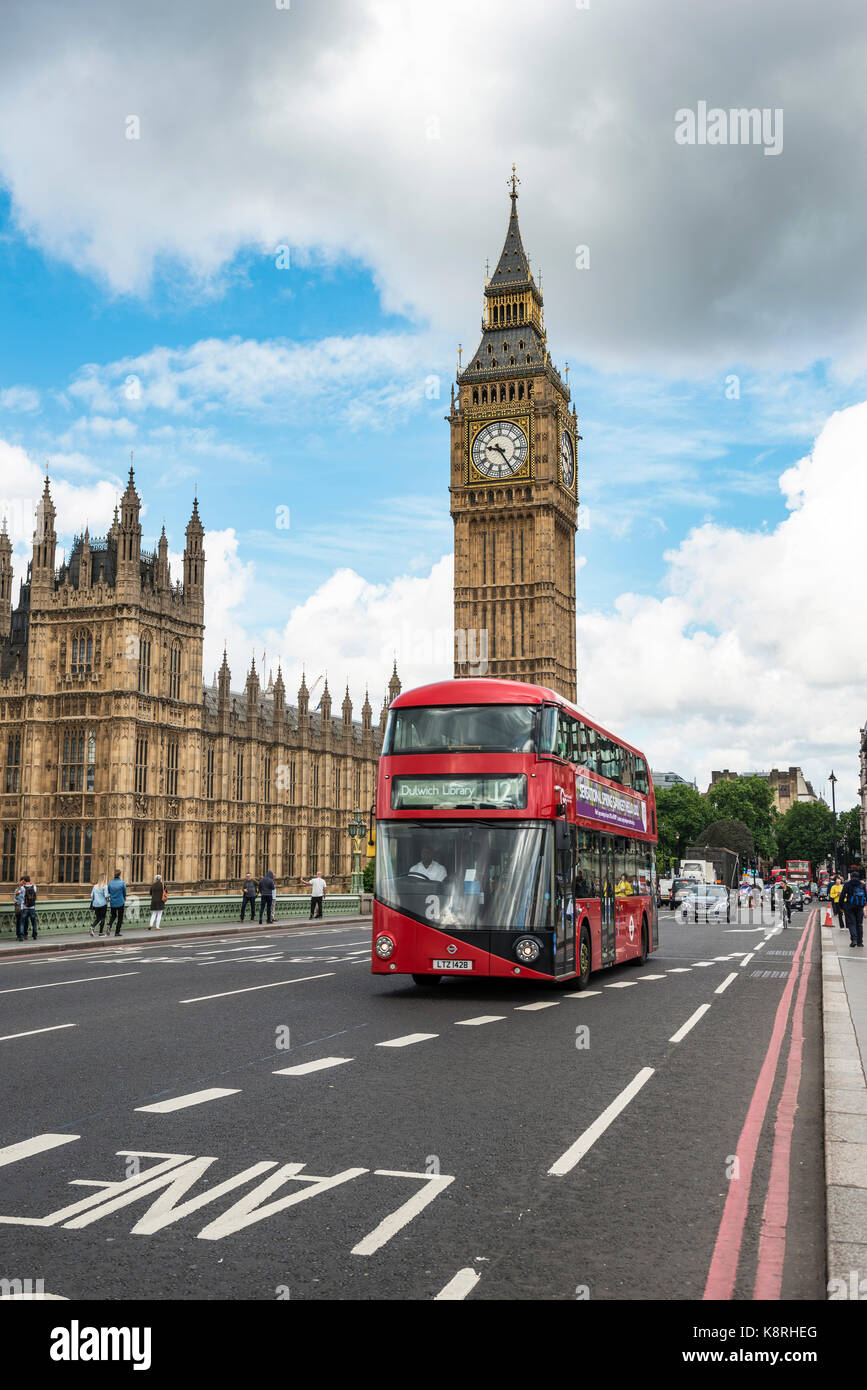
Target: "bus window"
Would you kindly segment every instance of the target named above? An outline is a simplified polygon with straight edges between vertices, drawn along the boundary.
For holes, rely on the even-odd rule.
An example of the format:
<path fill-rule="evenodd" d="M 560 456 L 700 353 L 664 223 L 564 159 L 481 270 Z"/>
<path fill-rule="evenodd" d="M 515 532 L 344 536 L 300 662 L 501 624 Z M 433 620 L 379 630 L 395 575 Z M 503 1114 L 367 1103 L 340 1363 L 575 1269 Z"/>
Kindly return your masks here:
<path fill-rule="evenodd" d="M 636 756 L 634 758 L 634 787 L 636 791 L 644 795 L 649 794 L 649 782 L 646 764 L 643 758 Z"/>
<path fill-rule="evenodd" d="M 596 737 L 598 760 L 598 769 L 601 775 L 613 781 L 619 780 L 620 767 L 619 746 L 606 736 L 598 733 Z"/>
<path fill-rule="evenodd" d="M 591 771 L 598 772 L 597 755 L 597 735 L 595 729 L 579 720 L 578 726 L 579 742 L 578 761 Z"/>
<path fill-rule="evenodd" d="M 576 877 L 575 882 L 575 896 L 577 899 L 599 897 L 599 834 L 579 828 L 577 834 Z"/>
<path fill-rule="evenodd" d="M 614 837 L 614 849 L 615 895 L 620 897 L 633 895 L 636 891 L 635 887 L 637 876 L 637 860 L 634 842 L 626 837 Z"/>
<path fill-rule="evenodd" d="M 618 779 L 624 787 L 630 788 L 634 785 L 633 774 L 633 756 L 627 749 L 619 748 L 620 762 L 620 775 Z"/>

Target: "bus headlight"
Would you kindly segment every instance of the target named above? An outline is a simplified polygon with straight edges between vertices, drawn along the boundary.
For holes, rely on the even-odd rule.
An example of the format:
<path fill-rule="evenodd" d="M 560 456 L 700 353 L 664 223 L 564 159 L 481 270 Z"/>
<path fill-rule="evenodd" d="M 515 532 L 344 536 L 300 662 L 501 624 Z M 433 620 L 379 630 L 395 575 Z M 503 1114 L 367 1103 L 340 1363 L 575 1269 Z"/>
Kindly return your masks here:
<path fill-rule="evenodd" d="M 393 940 L 386 935 L 382 935 L 376 939 L 374 949 L 378 957 L 383 960 L 387 959 L 392 955 L 395 948 L 395 944 Z"/>
<path fill-rule="evenodd" d="M 515 944 L 514 950 L 516 956 L 522 963 L 529 964 L 533 962 L 539 957 L 541 949 L 540 943 L 536 939 L 529 937 L 522 937 Z"/>

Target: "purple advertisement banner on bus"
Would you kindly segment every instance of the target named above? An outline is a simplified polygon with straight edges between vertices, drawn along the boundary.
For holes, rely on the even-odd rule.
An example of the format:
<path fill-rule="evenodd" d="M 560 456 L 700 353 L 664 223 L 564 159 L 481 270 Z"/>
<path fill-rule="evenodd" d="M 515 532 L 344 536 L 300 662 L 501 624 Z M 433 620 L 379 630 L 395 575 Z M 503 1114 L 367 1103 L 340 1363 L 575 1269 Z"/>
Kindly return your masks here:
<path fill-rule="evenodd" d="M 591 780 L 585 777 L 575 777 L 576 816 L 626 829 L 646 833 L 647 829 L 647 814 L 646 801 L 642 798 Z"/>

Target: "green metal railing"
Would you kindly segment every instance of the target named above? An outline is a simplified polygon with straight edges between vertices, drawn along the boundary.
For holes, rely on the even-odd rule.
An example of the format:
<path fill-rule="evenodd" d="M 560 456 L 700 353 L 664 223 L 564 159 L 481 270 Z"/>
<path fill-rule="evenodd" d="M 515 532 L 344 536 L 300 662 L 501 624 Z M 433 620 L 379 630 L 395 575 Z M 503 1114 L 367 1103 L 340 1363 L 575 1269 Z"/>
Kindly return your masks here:
<path fill-rule="evenodd" d="M 162 927 L 192 925 L 240 923 L 241 894 L 169 898 L 163 912 Z M 37 901 L 36 910 L 39 934 L 61 934 L 87 931 L 94 917 L 89 899 Z M 278 895 L 274 915 L 275 922 L 308 918 L 311 898 L 305 895 Z M 327 894 L 324 901 L 323 917 L 361 915 L 360 896 L 351 894 Z M 148 894 L 140 895 L 130 894 L 127 899 L 123 926 L 146 927 L 150 919 L 150 898 Z M 14 909 L 10 906 L 0 909 L 0 936 L 15 936 Z M 258 925 L 258 900 L 254 920 Z M 110 908 L 106 918 L 106 927 L 110 914 Z"/>

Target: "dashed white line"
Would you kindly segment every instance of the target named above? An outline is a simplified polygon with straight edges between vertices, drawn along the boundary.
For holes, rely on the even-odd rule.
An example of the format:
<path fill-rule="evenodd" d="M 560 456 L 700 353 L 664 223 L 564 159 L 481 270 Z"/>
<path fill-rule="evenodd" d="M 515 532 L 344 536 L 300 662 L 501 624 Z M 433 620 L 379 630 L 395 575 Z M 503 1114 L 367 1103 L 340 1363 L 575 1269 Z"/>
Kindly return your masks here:
<path fill-rule="evenodd" d="M 334 972 L 324 972 L 326 973 L 305 977 L 298 977 L 287 981 L 276 982 L 203 996 L 177 1001 L 182 1004 L 205 1001 L 250 992 L 303 982 L 315 979 L 326 978 L 333 976 Z"/>
<path fill-rule="evenodd" d="M 560 1001 L 544 1001 L 527 1004 L 520 1006 L 516 1006 L 516 1011 L 536 1011 L 547 1008 L 557 1006 Z"/>
<path fill-rule="evenodd" d="M 753 958 L 754 953 L 751 952 L 742 959 L 740 963 L 742 967 L 746 966 Z"/>
<path fill-rule="evenodd" d="M 657 981 L 665 978 L 665 974 L 648 974 L 644 973 L 639 976 L 638 982 Z"/>
<path fill-rule="evenodd" d="M 562 1176 L 571 1171 L 637 1094 L 654 1073 L 654 1069 L 648 1067 L 640 1070 L 629 1084 L 598 1118 L 565 1152 L 552 1166 L 548 1171 L 549 1175 Z"/>
<path fill-rule="evenodd" d="M 137 1107 L 135 1111 L 164 1114 L 194 1106 L 227 1096 L 240 1093 L 239 1089 L 213 1088 L 208 1089 L 148 1105 Z"/>
<path fill-rule="evenodd" d="M 692 1029 L 710 1008 L 710 1004 L 706 1003 L 699 1007 L 673 1036 L 668 1040 L 672 1043 L 676 1043 L 682 1040 L 685 1035 Z"/>
<path fill-rule="evenodd" d="M 566 999 L 585 999 L 598 996 L 601 994 L 601 990 L 586 990 L 584 991 L 578 991 L 563 995 L 562 997 Z"/>
<path fill-rule="evenodd" d="M 77 979 L 52 982 L 51 983 L 0 990 L 0 994 L 28 991 L 96 981 L 102 981 L 107 979 L 120 978 L 140 973 L 136 972 L 120 972 L 114 975 L 94 977 L 85 977 Z"/>
<path fill-rule="evenodd" d="M 382 1047 L 402 1047 L 411 1045 L 426 1040 L 434 1039 L 440 1035 L 436 1034 L 423 1033 L 414 1033 L 378 1043 L 375 1046 Z"/>
<path fill-rule="evenodd" d="M 493 1016 L 484 1015 L 457 1021 L 455 1026 L 479 1026 L 496 1021 L 504 1021 L 507 1016 Z"/>
<path fill-rule="evenodd" d="M 712 961 L 699 961 L 695 962 L 695 967 L 708 967 L 712 966 L 716 962 Z"/>
<path fill-rule="evenodd" d="M 452 1300 L 457 1301 L 465 1299 L 481 1278 L 480 1274 L 469 1266 L 459 1271 L 435 1297 L 434 1301 L 441 1301 Z"/>
<path fill-rule="evenodd" d="M 77 1026 L 77 1024 L 71 1023 L 62 1025 L 56 1025 L 49 1027 L 42 1028 L 0 1037 L 0 1042 L 48 1032 L 61 1030 Z"/>
<path fill-rule="evenodd" d="M 277 1070 L 272 1074 L 279 1075 L 305 1075 L 351 1062 L 355 1059 L 342 1057 L 330 1057 Z"/>
<path fill-rule="evenodd" d="M 715 989 L 715 994 L 722 994 L 729 985 L 738 977 L 736 971 L 727 976 L 725 980 Z"/>
<path fill-rule="evenodd" d="M 604 988 L 616 988 L 618 989 L 632 987 L 637 981 L 621 981 L 605 985 Z"/>
<path fill-rule="evenodd" d="M 30 1139 L 0 1148 L 0 1167 L 5 1166 L 77 1140 L 81 1136 L 72 1134 L 43 1133 Z"/>
<path fill-rule="evenodd" d="M 690 973 L 692 967 L 677 967 L 669 969 L 668 974 L 679 973 Z"/>

